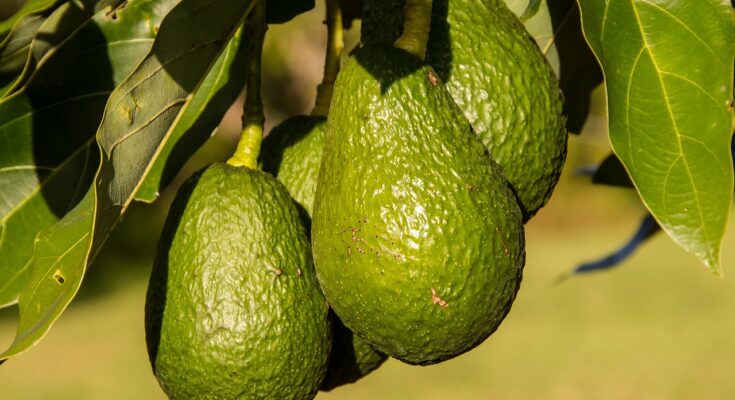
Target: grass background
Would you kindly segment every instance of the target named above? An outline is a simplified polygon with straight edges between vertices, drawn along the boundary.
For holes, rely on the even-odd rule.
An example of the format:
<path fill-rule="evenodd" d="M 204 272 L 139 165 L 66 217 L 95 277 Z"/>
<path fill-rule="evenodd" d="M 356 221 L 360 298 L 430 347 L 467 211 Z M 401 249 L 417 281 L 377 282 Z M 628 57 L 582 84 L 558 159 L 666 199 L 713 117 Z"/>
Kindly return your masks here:
<path fill-rule="evenodd" d="M 555 285 L 556 278 L 577 264 L 599 256 L 622 243 L 634 230 L 644 211 L 632 191 L 593 186 L 573 173 L 576 167 L 601 161 L 608 152 L 602 92 L 594 96 L 592 114 L 582 135 L 572 137 L 566 170 L 550 204 L 527 226 L 527 261 L 523 284 L 511 313 L 498 331 L 478 348 L 453 360 L 432 367 L 414 367 L 392 360 L 360 382 L 318 395 L 318 399 L 566 399 L 735 399 L 735 279 L 731 270 L 735 267 L 735 229 L 731 222 L 724 244 L 725 279 L 714 278 L 697 262 L 660 233 L 632 258 L 614 271 L 589 275 Z M 160 226 L 175 189 L 175 184 L 155 205 L 134 205 L 88 273 L 79 296 L 38 346 L 0 366 L 0 399 L 165 399 L 150 370 L 144 343 L 143 308 L 147 279 Z M 292 24 L 271 27 L 266 45 L 264 90 L 269 127 L 289 115 L 309 111 L 321 73 L 324 35 L 320 9 L 300 17 Z M 230 155 L 238 129 L 241 99 L 224 120 L 217 135 L 198 153 L 179 178 L 179 182 L 197 168 Z M 15 333 L 15 308 L 0 309 L 0 346 L 9 344 Z M 349 32 L 347 49 L 355 43 L 356 31 Z"/>

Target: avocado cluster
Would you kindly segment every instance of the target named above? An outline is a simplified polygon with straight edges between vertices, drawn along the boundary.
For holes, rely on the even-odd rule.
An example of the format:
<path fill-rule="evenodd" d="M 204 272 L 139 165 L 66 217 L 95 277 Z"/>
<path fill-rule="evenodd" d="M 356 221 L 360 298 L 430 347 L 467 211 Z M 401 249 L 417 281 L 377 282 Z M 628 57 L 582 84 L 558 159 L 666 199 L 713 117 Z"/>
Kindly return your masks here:
<path fill-rule="evenodd" d="M 215 163 L 196 174 L 181 187 L 167 217 L 150 281 L 146 306 L 146 338 L 153 371 L 167 395 L 179 399 L 308 399 L 323 391 L 354 382 L 378 368 L 389 356 L 410 364 L 427 365 L 449 360 L 479 345 L 497 329 L 512 306 L 521 282 L 525 256 L 524 224 L 546 203 L 558 179 L 567 149 L 561 95 L 551 68 L 522 25 L 501 0 L 435 0 L 425 61 L 393 44 L 403 25 L 403 0 L 365 0 L 361 46 L 347 60 L 337 78 L 328 116 L 293 116 L 275 127 L 264 139 L 257 169 Z"/>

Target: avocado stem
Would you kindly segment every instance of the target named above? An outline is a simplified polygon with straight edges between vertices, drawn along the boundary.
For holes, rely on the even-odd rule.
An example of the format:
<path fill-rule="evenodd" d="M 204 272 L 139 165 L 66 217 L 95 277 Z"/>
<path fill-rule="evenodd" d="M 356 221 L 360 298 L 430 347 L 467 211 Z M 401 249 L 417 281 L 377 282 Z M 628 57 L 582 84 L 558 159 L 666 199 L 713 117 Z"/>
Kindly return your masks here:
<path fill-rule="evenodd" d="M 267 23 L 265 19 L 265 5 L 264 0 L 257 0 L 247 20 L 245 36 L 251 38 L 250 59 L 246 88 L 246 95 L 242 119 L 242 132 L 236 149 L 232 157 L 227 160 L 227 164 L 235 166 L 242 166 L 252 169 L 256 169 L 263 135 L 265 119 L 261 97 L 261 61 L 264 37 L 267 30 Z"/>
<path fill-rule="evenodd" d="M 430 28 L 432 13 L 432 0 L 406 0 L 405 7 L 404 29 L 402 35 L 398 38 L 394 44 L 395 47 L 405 50 L 415 55 L 424 61 Z"/>
<path fill-rule="evenodd" d="M 317 95 L 314 108 L 310 114 L 314 116 L 327 116 L 329 111 L 334 85 L 340 66 L 341 54 L 344 46 L 343 33 L 343 27 L 341 7 L 338 0 L 326 0 L 326 12 L 327 40 L 325 60 L 323 80 L 317 87 Z"/>

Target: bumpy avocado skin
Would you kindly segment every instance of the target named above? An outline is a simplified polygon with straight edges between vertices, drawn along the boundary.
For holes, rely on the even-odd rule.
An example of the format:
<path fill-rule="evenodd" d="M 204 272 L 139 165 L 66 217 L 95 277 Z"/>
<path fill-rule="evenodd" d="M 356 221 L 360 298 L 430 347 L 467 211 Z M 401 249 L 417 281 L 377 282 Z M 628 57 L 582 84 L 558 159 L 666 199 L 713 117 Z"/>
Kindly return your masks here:
<path fill-rule="evenodd" d="M 309 216 L 312 214 L 312 209 L 324 144 L 326 131 L 326 118 L 322 116 L 313 116 L 299 115 L 288 118 L 273 128 L 263 141 L 260 156 L 263 170 L 272 174 L 281 181 L 295 200 L 302 206 Z"/>
<path fill-rule="evenodd" d="M 309 399 L 314 397 L 325 374 L 331 343 L 331 320 L 326 302 L 318 287 L 307 237 L 292 200 L 283 185 L 264 172 L 216 163 L 199 172 L 182 186 L 173 203 L 162 234 L 149 285 L 145 310 L 146 339 L 153 370 L 164 391 L 173 399 Z"/>
<path fill-rule="evenodd" d="M 498 326 L 509 310 L 520 284 L 525 253 L 521 211 L 502 174 L 433 70 L 405 51 L 386 46 L 364 46 L 345 65 L 336 82 L 327 128 L 327 135 L 314 206 L 312 241 L 318 278 L 330 305 L 346 326 L 378 350 L 411 364 L 430 364 L 449 359 L 471 349 L 490 335 Z"/>
<path fill-rule="evenodd" d="M 288 189 L 291 195 L 302 207 L 302 217 L 306 227 L 310 227 L 313 204 L 326 133 L 326 118 L 321 116 L 311 116 L 299 115 L 287 119 L 272 129 L 263 142 L 260 157 L 263 170 L 272 174 Z M 327 391 L 348 383 L 353 383 L 379 367 L 387 359 L 387 355 L 377 351 L 351 332 L 333 314 L 333 343 L 326 375 L 320 389 Z"/>
<path fill-rule="evenodd" d="M 426 59 L 446 84 L 447 88 L 495 159 L 500 165 L 520 200 L 526 221 L 547 203 L 559 178 L 566 155 L 567 139 L 562 95 L 552 69 L 543 54 L 518 19 L 501 0 L 433 0 L 432 21 Z M 404 0 L 367 0 L 362 29 L 364 43 L 392 43 L 400 34 L 403 21 L 402 9 Z"/>

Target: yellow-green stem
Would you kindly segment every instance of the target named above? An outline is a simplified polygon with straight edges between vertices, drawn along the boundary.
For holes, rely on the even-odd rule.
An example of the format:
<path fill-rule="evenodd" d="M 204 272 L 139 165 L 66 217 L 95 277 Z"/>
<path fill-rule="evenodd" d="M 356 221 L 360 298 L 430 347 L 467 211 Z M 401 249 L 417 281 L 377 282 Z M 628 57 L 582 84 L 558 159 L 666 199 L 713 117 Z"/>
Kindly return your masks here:
<path fill-rule="evenodd" d="M 429 34 L 432 12 L 432 0 L 406 0 L 405 7 L 404 31 L 394 44 L 395 47 L 408 51 L 423 60 L 425 56 Z"/>
<path fill-rule="evenodd" d="M 332 96 L 335 81 L 340 68 L 340 60 L 342 51 L 344 46 L 343 33 L 343 26 L 341 8 L 338 0 L 326 0 L 327 45 L 325 59 L 324 74 L 322 82 L 317 86 L 317 95 L 314 107 L 311 114 L 325 116 L 328 114 Z"/>
<path fill-rule="evenodd" d="M 235 166 L 242 166 L 253 169 L 257 168 L 257 161 L 263 136 L 264 116 L 261 95 L 261 58 L 265 33 L 267 29 L 267 24 L 265 20 L 265 9 L 264 0 L 256 0 L 255 5 L 248 18 L 245 34 L 252 38 L 250 60 L 246 90 L 246 95 L 242 120 L 242 132 L 234 154 L 226 163 Z"/>

